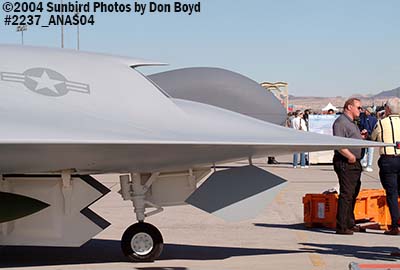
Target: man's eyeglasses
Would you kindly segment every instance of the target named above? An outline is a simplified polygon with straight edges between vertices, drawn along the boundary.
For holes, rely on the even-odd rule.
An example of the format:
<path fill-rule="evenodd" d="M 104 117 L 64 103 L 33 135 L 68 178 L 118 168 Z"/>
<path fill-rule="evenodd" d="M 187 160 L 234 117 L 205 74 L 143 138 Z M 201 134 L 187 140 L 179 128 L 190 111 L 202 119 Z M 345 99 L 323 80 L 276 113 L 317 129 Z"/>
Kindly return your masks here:
<path fill-rule="evenodd" d="M 361 106 L 357 106 L 359 107 L 356 107 L 359 111 L 363 111 L 363 108 Z M 350 105 L 354 107 L 356 106 L 353 104 Z"/>

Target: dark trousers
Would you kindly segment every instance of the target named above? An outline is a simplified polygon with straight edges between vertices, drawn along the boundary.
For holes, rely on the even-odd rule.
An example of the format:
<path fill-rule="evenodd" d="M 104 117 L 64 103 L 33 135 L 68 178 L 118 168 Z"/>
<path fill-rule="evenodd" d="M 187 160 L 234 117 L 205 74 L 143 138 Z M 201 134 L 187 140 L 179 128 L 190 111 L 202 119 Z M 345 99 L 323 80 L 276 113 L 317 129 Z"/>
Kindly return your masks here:
<path fill-rule="evenodd" d="M 380 180 L 386 192 L 386 198 L 390 213 L 392 222 L 392 227 L 398 227 L 399 214 L 398 197 L 400 193 L 400 156 L 396 157 L 384 156 L 382 155 L 378 161 Z"/>
<path fill-rule="evenodd" d="M 333 163 L 335 171 L 337 175 L 339 180 L 340 190 L 337 212 L 336 221 L 337 222 L 336 227 L 337 230 L 344 230 L 352 228 L 355 224 L 354 209 L 357 197 L 359 193 L 361 185 L 361 177 L 362 167 L 358 159 L 355 164 L 350 164 L 346 161 L 341 159 L 334 159 Z"/>

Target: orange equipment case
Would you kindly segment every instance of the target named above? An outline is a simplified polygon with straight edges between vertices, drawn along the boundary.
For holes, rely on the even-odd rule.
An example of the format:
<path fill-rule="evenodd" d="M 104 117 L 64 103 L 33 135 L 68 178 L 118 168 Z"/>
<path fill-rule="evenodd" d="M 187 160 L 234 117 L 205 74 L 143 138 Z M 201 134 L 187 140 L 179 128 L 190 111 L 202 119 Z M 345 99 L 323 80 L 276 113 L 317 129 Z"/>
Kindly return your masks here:
<path fill-rule="evenodd" d="M 336 228 L 336 215 L 338 198 L 338 194 L 307 194 L 303 197 L 304 215 L 304 222 L 306 227 L 321 227 Z M 367 220 L 379 223 L 381 229 L 387 229 L 389 224 L 391 223 L 390 214 L 386 202 L 386 195 L 384 189 L 362 189 L 357 198 L 354 212 L 356 220 Z"/>

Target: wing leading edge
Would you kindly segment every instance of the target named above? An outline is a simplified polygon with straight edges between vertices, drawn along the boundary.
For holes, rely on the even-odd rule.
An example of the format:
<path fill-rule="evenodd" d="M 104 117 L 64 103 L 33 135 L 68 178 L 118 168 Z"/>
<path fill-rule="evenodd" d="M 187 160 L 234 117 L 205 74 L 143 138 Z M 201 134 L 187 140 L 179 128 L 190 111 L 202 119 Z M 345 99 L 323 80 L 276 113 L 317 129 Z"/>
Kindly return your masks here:
<path fill-rule="evenodd" d="M 133 171 L 148 172 L 177 170 L 205 166 L 247 158 L 291 153 L 296 152 L 309 152 L 344 148 L 381 146 L 386 144 L 304 132 L 282 127 L 209 105 L 183 100 L 173 100 L 177 105 L 187 116 L 192 122 L 184 124 L 187 129 L 178 130 L 172 137 L 165 136 L 163 140 L 155 138 L 150 138 L 146 140 L 70 140 L 66 141 L 60 140 L 17 141 L 12 140 L 0 142 L 0 150 L 3 154 L 0 158 L 0 165 L 6 173 L 50 172 L 73 168 L 79 173 L 131 172 Z"/>

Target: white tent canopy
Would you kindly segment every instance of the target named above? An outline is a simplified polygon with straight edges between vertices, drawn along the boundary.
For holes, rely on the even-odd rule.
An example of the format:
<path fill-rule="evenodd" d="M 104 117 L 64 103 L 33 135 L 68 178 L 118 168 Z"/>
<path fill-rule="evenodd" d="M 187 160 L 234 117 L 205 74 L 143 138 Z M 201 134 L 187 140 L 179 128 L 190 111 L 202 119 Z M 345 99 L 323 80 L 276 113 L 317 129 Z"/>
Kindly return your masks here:
<path fill-rule="evenodd" d="M 333 105 L 329 102 L 328 105 L 323 108 L 322 107 L 322 111 L 327 111 L 331 109 L 335 111 L 338 111 L 338 109 Z"/>

